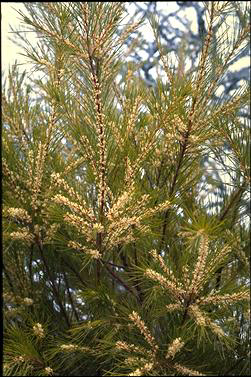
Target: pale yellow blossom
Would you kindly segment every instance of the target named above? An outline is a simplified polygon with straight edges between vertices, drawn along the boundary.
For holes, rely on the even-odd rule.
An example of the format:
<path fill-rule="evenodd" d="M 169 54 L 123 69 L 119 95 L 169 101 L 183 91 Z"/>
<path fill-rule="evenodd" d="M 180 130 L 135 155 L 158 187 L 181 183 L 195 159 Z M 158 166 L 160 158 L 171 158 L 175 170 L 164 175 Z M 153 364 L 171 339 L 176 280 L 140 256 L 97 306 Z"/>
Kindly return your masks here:
<path fill-rule="evenodd" d="M 197 262 L 193 273 L 193 277 L 190 288 L 190 292 L 197 293 L 202 287 L 203 280 L 205 276 L 206 263 L 207 257 L 209 252 L 208 237 L 207 235 L 203 235 L 201 240 L 200 243 L 198 254 Z"/>
<path fill-rule="evenodd" d="M 171 292 L 174 297 L 177 298 L 183 297 L 183 296 L 186 292 L 175 283 L 172 281 L 170 281 L 162 275 L 151 269 L 146 269 L 145 274 L 147 277 L 151 279 L 159 282 L 163 289 L 166 289 Z"/>
<path fill-rule="evenodd" d="M 43 328 L 41 324 L 40 323 L 36 323 L 33 327 L 34 334 L 39 338 L 44 338 L 45 336 Z"/>
<path fill-rule="evenodd" d="M 73 241 L 69 241 L 68 243 L 68 247 L 75 249 L 75 250 L 82 251 L 91 257 L 91 258 L 96 259 L 100 259 L 102 256 L 99 251 L 95 249 L 91 249 L 87 247 L 82 246 L 77 242 Z"/>
<path fill-rule="evenodd" d="M 129 376 L 141 376 L 146 374 L 144 373 L 151 371 L 153 369 L 154 363 L 150 362 L 152 363 L 147 363 L 143 366 L 144 367 L 138 368 L 133 372 L 129 373 Z"/>
<path fill-rule="evenodd" d="M 53 371 L 54 372 L 52 368 L 48 367 L 47 366 L 44 370 L 45 374 L 51 376 L 49 375 L 53 375 Z"/>
<path fill-rule="evenodd" d="M 29 298 L 27 298 L 27 297 L 23 299 L 24 304 L 28 306 L 32 305 L 33 304 L 33 300 Z"/>
<path fill-rule="evenodd" d="M 172 358 L 177 354 L 175 353 L 179 352 L 184 345 L 184 342 L 181 341 L 181 338 L 177 338 L 169 345 L 168 350 L 166 356 L 166 358 Z"/>
<path fill-rule="evenodd" d="M 189 368 L 187 368 L 177 363 L 176 364 L 175 362 L 174 367 L 177 371 L 183 375 L 188 376 L 202 376 L 205 374 L 202 374 L 197 371 L 193 370 Z"/>
<path fill-rule="evenodd" d="M 29 215 L 27 211 L 22 208 L 8 208 L 6 212 L 12 218 L 19 220 L 24 221 L 28 223 L 31 223 L 32 219 L 30 215 Z"/>
<path fill-rule="evenodd" d="M 29 243 L 33 242 L 34 241 L 34 237 L 33 236 L 30 232 L 28 228 L 22 228 L 22 230 L 14 232 L 11 232 L 9 236 L 14 240 L 18 240 L 23 241 Z"/>
<path fill-rule="evenodd" d="M 70 344 L 64 344 L 60 346 L 61 350 L 66 351 L 75 351 L 79 349 L 79 346 L 78 345 Z"/>
<path fill-rule="evenodd" d="M 136 311 L 133 311 L 129 316 L 130 320 L 137 326 L 141 333 L 152 348 L 153 352 L 155 352 L 158 350 L 158 346 L 155 341 L 154 337 L 150 334 L 150 332 L 144 322 Z"/>

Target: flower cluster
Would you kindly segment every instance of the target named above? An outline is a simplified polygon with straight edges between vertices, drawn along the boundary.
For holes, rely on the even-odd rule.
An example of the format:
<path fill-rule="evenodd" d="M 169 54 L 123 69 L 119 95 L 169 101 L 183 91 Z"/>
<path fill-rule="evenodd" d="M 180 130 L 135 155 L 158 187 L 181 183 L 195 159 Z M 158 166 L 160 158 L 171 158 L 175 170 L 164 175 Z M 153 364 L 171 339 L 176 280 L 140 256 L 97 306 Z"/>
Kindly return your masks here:
<path fill-rule="evenodd" d="M 181 133 L 185 132 L 187 129 L 187 127 L 178 115 L 175 114 L 173 120 L 174 127 Z"/>
<path fill-rule="evenodd" d="M 60 177 L 60 174 L 58 173 L 52 173 L 51 176 L 51 182 L 52 182 L 54 186 L 58 187 L 62 187 L 71 197 L 76 197 L 76 193 L 74 189 L 68 185 L 64 179 Z"/>
<path fill-rule="evenodd" d="M 170 209 L 171 204 L 169 200 L 167 200 L 153 208 L 145 209 L 144 213 L 141 215 L 141 219 L 146 218 L 147 218 L 156 214 L 156 213 L 166 211 L 169 207 Z"/>
<path fill-rule="evenodd" d="M 128 37 L 131 33 L 137 29 L 141 22 L 139 19 L 138 21 L 136 21 L 125 28 L 121 35 L 119 36 L 118 43 L 123 44 L 124 42 Z"/>
<path fill-rule="evenodd" d="M 12 360 L 17 363 L 21 363 L 25 362 L 25 358 L 22 356 L 17 356 Z"/>
<path fill-rule="evenodd" d="M 44 243 L 49 243 L 53 238 L 60 226 L 60 224 L 54 223 L 50 225 L 49 224 L 46 231 L 46 235 L 44 239 Z"/>
<path fill-rule="evenodd" d="M 98 124 L 97 127 L 98 137 L 99 159 L 99 189 L 98 198 L 99 208 L 103 211 L 104 202 L 105 198 L 107 185 L 105 179 L 106 152 L 105 133 L 105 124 L 104 120 L 105 116 L 102 109 L 101 96 L 101 86 L 98 78 L 96 74 L 92 74 L 93 88 L 93 92 Z"/>
<path fill-rule="evenodd" d="M 195 319 L 197 323 L 201 326 L 206 326 L 206 319 L 203 315 L 198 306 L 199 305 L 194 304 L 192 305 L 190 305 L 188 311 L 189 309 L 189 311 Z"/>
<path fill-rule="evenodd" d="M 208 323 L 208 325 L 215 334 L 219 337 L 224 337 L 225 335 L 224 331 L 222 330 L 220 326 L 219 326 L 215 323 L 210 320 L 210 322 L 208 321 L 207 325 Z"/>
<path fill-rule="evenodd" d="M 183 306 L 179 303 L 175 304 L 170 304 L 166 305 L 166 308 L 168 312 L 171 312 L 177 310 L 183 310 Z"/>
<path fill-rule="evenodd" d="M 71 201 L 63 195 L 58 194 L 54 196 L 52 200 L 56 203 L 59 204 L 69 207 L 73 212 L 76 212 L 80 214 L 84 217 L 88 217 L 91 221 L 95 221 L 95 217 L 92 210 L 88 208 L 84 208 L 84 207 L 76 203 Z"/>
<path fill-rule="evenodd" d="M 122 151 L 123 147 L 123 145 L 124 141 L 120 130 L 119 125 L 112 121 L 111 121 L 107 123 L 110 130 L 111 129 L 114 139 L 116 143 L 117 148 Z"/>
<path fill-rule="evenodd" d="M 30 306 L 33 304 L 33 300 L 29 298 L 27 298 L 27 297 L 23 299 L 23 301 L 25 305 Z"/>
<path fill-rule="evenodd" d="M 141 105 L 142 99 L 139 97 L 141 96 L 137 96 L 135 100 L 135 102 L 131 110 L 130 115 L 128 120 L 127 131 L 126 133 L 128 137 L 131 134 L 133 127 L 137 119 L 138 114 L 140 105 Z"/>
<path fill-rule="evenodd" d="M 117 220 L 123 213 L 125 210 L 126 206 L 128 206 L 134 194 L 134 186 L 132 185 L 130 189 L 128 191 L 124 191 L 118 198 L 116 202 L 112 205 L 111 209 L 109 210 L 107 214 L 107 218 L 111 221 Z"/>
<path fill-rule="evenodd" d="M 14 240 L 18 240 L 23 241 L 28 243 L 32 243 L 34 239 L 33 235 L 30 232 L 28 228 L 23 228 L 21 231 L 11 232 L 9 236 L 10 236 L 10 238 Z"/>
<path fill-rule="evenodd" d="M 69 241 L 68 243 L 68 247 L 72 248 L 79 251 L 82 251 L 91 257 L 91 258 L 96 259 L 100 259 L 101 257 L 101 255 L 99 251 L 95 249 L 91 249 L 86 247 L 81 246 L 80 244 L 74 241 Z"/>
<path fill-rule="evenodd" d="M 170 206 L 170 202 L 168 201 L 162 203 L 154 208 L 147 208 L 149 198 L 148 194 L 143 195 L 140 199 L 135 202 L 135 188 L 132 183 L 117 199 L 116 201 L 109 210 L 107 214 L 107 217 L 110 222 L 107 228 L 108 240 L 109 246 L 113 247 L 115 245 L 119 243 L 126 243 L 130 242 L 134 240 L 134 234 L 132 228 L 137 230 L 142 233 L 148 233 L 150 228 L 141 221 L 151 216 L 160 211 L 164 210 Z"/>
<path fill-rule="evenodd" d="M 145 374 L 146 373 L 152 370 L 154 365 L 155 364 L 151 362 L 150 364 L 149 362 L 147 363 L 143 366 L 144 367 L 138 368 L 133 372 L 129 373 L 128 376 L 144 376 Z"/>
<path fill-rule="evenodd" d="M 155 340 L 151 334 L 150 333 L 143 320 L 141 320 L 141 319 L 137 312 L 133 311 L 129 316 L 130 320 L 137 326 L 141 333 L 152 348 L 152 349 L 154 353 L 158 350 L 158 346 L 155 342 Z"/>
<path fill-rule="evenodd" d="M 18 197 L 19 201 L 20 202 L 25 203 L 24 193 L 22 189 L 20 188 L 19 183 L 21 180 L 20 176 L 16 173 L 10 170 L 5 159 L 3 157 L 2 162 L 2 170 L 7 181 L 10 183 L 12 191 L 15 193 L 16 197 Z"/>
<path fill-rule="evenodd" d="M 44 332 L 42 325 L 40 323 L 36 323 L 33 327 L 33 331 L 35 335 L 39 338 L 44 338 L 45 335 Z"/>
<path fill-rule="evenodd" d="M 158 254 L 156 250 L 152 250 L 150 253 L 156 261 L 158 261 L 161 267 L 170 280 L 171 280 L 175 283 L 173 284 L 179 285 L 179 283 L 175 277 L 173 272 L 166 264 L 161 255 Z"/>
<path fill-rule="evenodd" d="M 40 142 L 39 141 L 35 170 L 35 174 L 33 183 L 31 203 L 32 203 L 32 208 L 34 208 L 34 210 L 37 210 L 39 205 L 38 199 L 38 195 L 41 189 L 41 185 L 43 176 L 44 166 L 46 154 L 46 150 L 45 145 L 44 145 Z"/>
<path fill-rule="evenodd" d="M 199 325 L 203 327 L 206 326 L 210 327 L 211 329 L 217 336 L 222 337 L 225 335 L 223 330 L 207 316 L 203 313 L 201 311 L 198 306 L 199 305 L 194 304 L 192 305 L 190 305 L 188 311 L 193 317 L 198 324 Z"/>
<path fill-rule="evenodd" d="M 153 357 L 153 355 L 152 351 L 150 351 L 142 347 L 137 346 L 133 344 L 129 344 L 123 341 L 117 341 L 115 346 L 117 350 L 122 350 L 126 351 L 130 353 L 132 352 L 139 353 L 144 355 L 148 355 L 149 357 Z"/>
<path fill-rule="evenodd" d="M 217 254 L 214 258 L 211 259 L 206 268 L 206 274 L 209 274 L 217 268 L 217 267 L 225 258 L 231 251 L 231 247 L 230 247 L 227 245 L 222 248 L 222 250 L 218 253 Z"/>
<path fill-rule="evenodd" d="M 202 376 L 205 374 L 202 374 L 197 371 L 193 370 L 189 368 L 187 368 L 177 363 L 176 364 L 175 362 L 174 367 L 177 371 L 183 375 L 188 376 Z"/>
<path fill-rule="evenodd" d="M 208 255 L 209 246 L 208 245 L 208 238 L 205 234 L 201 240 L 199 249 L 197 262 L 194 270 L 193 277 L 190 288 L 191 293 L 192 292 L 197 293 L 201 287 L 201 284 L 205 275 L 206 260 Z"/>
<path fill-rule="evenodd" d="M 31 223 L 32 219 L 29 215 L 27 211 L 21 208 L 8 208 L 6 212 L 7 212 L 8 216 L 14 219 L 16 219 L 26 223 Z"/>
<path fill-rule="evenodd" d="M 82 148 L 86 151 L 86 157 L 91 165 L 93 174 L 94 174 L 95 178 L 97 177 L 97 167 L 95 153 L 90 143 L 90 141 L 86 135 L 82 135 L 80 138 L 80 144 Z M 87 123 L 92 124 L 92 121 L 87 119 L 86 119 L 86 116 L 85 119 L 87 122 Z"/>
<path fill-rule="evenodd" d="M 137 357 L 129 357 L 125 359 L 124 362 L 125 364 L 130 366 L 131 367 L 139 365 L 139 363 L 147 361 L 143 358 Z"/>
<path fill-rule="evenodd" d="M 184 345 L 184 342 L 181 341 L 181 338 L 177 338 L 169 345 L 168 350 L 166 356 L 167 360 L 168 358 L 172 358 L 177 354 L 175 353 L 179 352 Z"/>
<path fill-rule="evenodd" d="M 248 291 L 242 291 L 244 292 L 232 293 L 234 294 L 216 295 L 212 295 L 208 297 L 202 297 L 199 301 L 200 304 L 211 304 L 221 303 L 230 304 L 234 302 L 245 300 L 250 300 L 250 292 Z"/>
<path fill-rule="evenodd" d="M 104 230 L 104 229 L 103 225 L 99 223 L 95 223 L 94 225 L 93 223 L 93 230 L 98 233 L 102 233 Z"/>
<path fill-rule="evenodd" d="M 80 233 L 85 234 L 88 241 L 91 241 L 92 239 L 91 225 L 81 217 L 70 213 L 68 213 L 64 215 L 64 221 L 74 226 Z"/>
<path fill-rule="evenodd" d="M 130 351 L 132 345 L 129 345 L 125 342 L 121 341 L 117 341 L 116 344 L 116 348 L 120 350 L 123 350 Z"/>
<path fill-rule="evenodd" d="M 53 371 L 54 372 L 52 368 L 48 367 L 47 366 L 44 370 L 44 372 L 45 374 L 51 376 L 49 375 L 53 375 Z"/>
<path fill-rule="evenodd" d="M 172 295 L 176 298 L 180 298 L 185 294 L 185 290 L 184 290 L 176 285 L 174 282 L 170 281 L 169 281 L 162 275 L 151 269 L 146 269 L 145 274 L 144 272 L 145 276 L 146 276 L 151 279 L 159 282 L 163 289 L 165 289 L 169 290 Z"/>
<path fill-rule="evenodd" d="M 61 350 L 66 351 L 75 351 L 79 349 L 79 346 L 78 345 L 70 344 L 64 344 L 60 346 Z"/>

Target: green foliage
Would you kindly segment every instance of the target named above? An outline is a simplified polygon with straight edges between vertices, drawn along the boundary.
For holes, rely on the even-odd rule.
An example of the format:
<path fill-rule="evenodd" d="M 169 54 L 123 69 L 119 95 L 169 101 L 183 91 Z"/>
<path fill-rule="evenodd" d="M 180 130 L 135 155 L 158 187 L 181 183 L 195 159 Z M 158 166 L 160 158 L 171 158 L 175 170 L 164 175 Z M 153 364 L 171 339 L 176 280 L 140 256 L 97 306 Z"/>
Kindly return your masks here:
<path fill-rule="evenodd" d="M 206 2 L 207 28 L 197 65 L 190 70 L 185 69 L 186 43 L 181 43 L 176 62 L 172 65 L 166 47 L 161 46 L 156 18 L 150 19 L 160 56 L 159 71 L 155 86 L 150 89 L 138 75 L 139 64 L 126 61 L 125 40 L 144 20 L 124 26 L 125 9 L 123 3 L 93 2 L 69 3 L 25 3 L 27 14 L 20 14 L 26 29 L 37 33 L 39 41 L 36 47 L 31 46 L 20 30 L 17 34 L 24 45 L 24 52 L 33 64 L 37 77 L 29 81 L 25 72 L 20 74 L 16 65 L 12 67 L 3 87 L 3 171 L 4 279 L 4 375 L 160 375 L 246 375 L 249 370 L 249 258 L 250 244 L 246 203 L 250 182 L 250 164 L 249 121 L 240 115 L 240 111 L 247 111 L 250 90 L 244 85 L 229 98 L 216 102 L 213 97 L 229 67 L 249 42 L 248 9 L 243 9 L 238 2 Z M 232 36 L 220 15 L 237 13 L 239 21 Z M 217 198 L 218 205 L 212 212 L 212 200 L 209 191 Z M 221 170 L 228 177 L 223 185 L 220 175 Z"/>

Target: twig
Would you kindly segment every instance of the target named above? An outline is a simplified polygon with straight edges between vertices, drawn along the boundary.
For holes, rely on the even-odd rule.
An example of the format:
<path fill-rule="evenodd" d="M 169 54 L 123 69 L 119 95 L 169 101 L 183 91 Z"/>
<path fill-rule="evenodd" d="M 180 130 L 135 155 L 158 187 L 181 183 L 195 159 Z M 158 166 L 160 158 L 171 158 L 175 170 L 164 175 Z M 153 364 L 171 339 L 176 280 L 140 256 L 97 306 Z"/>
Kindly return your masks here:
<path fill-rule="evenodd" d="M 7 279 L 9 285 L 14 295 L 16 295 L 13 283 L 12 282 L 10 277 L 4 264 L 3 265 L 3 271 Z"/>
<path fill-rule="evenodd" d="M 63 271 L 63 273 L 65 281 L 66 286 L 69 299 L 70 302 L 74 313 L 77 320 L 78 322 L 79 320 L 78 313 L 77 313 L 72 297 L 69 287 L 68 281 L 65 271 Z"/>
<path fill-rule="evenodd" d="M 56 287 L 54 280 L 52 276 L 48 265 L 46 259 L 44 255 L 43 248 L 40 241 L 37 236 L 36 238 L 36 243 L 40 252 L 41 257 L 45 267 L 46 271 L 51 282 L 52 287 L 55 297 L 56 298 L 61 311 L 64 317 L 68 327 L 70 328 L 70 323 L 64 307 L 63 306 L 59 296 L 59 293 Z"/>
<path fill-rule="evenodd" d="M 83 280 L 81 276 L 78 271 L 73 268 L 73 266 L 71 266 L 62 256 L 62 259 L 65 264 L 78 278 L 82 284 L 86 287 L 87 287 L 87 285 Z"/>
<path fill-rule="evenodd" d="M 240 362 L 244 360 L 246 357 L 247 356 L 243 356 L 238 360 L 237 361 L 237 362 L 227 370 L 224 374 L 225 376 L 229 374 L 232 370 L 236 368 L 236 366 L 238 366 Z"/>
<path fill-rule="evenodd" d="M 246 184 L 246 182 L 244 181 L 241 186 L 237 189 L 235 193 L 233 193 L 231 199 L 226 207 L 223 211 L 221 215 L 219 216 L 219 220 L 222 221 L 225 219 L 229 212 L 231 208 L 237 200 L 240 200 L 245 188 Z M 220 288 L 221 278 L 223 267 L 221 267 L 215 272 L 216 278 L 215 289 L 217 290 Z"/>
<path fill-rule="evenodd" d="M 135 293 L 119 276 L 117 276 L 106 264 L 105 267 L 109 273 L 109 274 L 123 286 L 124 286 L 124 288 L 130 292 L 136 297 L 138 301 L 140 301 L 139 297 Z"/>

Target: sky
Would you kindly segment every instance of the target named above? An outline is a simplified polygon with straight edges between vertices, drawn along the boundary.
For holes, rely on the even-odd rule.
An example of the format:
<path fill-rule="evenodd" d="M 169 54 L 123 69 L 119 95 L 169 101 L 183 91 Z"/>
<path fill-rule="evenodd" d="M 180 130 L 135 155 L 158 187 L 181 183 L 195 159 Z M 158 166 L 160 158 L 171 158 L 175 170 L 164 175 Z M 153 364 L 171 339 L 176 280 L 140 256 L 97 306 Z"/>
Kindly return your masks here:
<path fill-rule="evenodd" d="M 7 70 L 9 65 L 14 63 L 15 59 L 19 59 L 18 52 L 21 52 L 21 49 L 14 45 L 8 38 L 11 34 L 10 33 L 10 23 L 13 27 L 17 27 L 20 23 L 20 21 L 17 14 L 13 8 L 24 10 L 24 5 L 21 3 L 13 3 L 7 2 L 5 3 L 1 2 L 1 56 L 2 70 L 5 71 Z"/>

